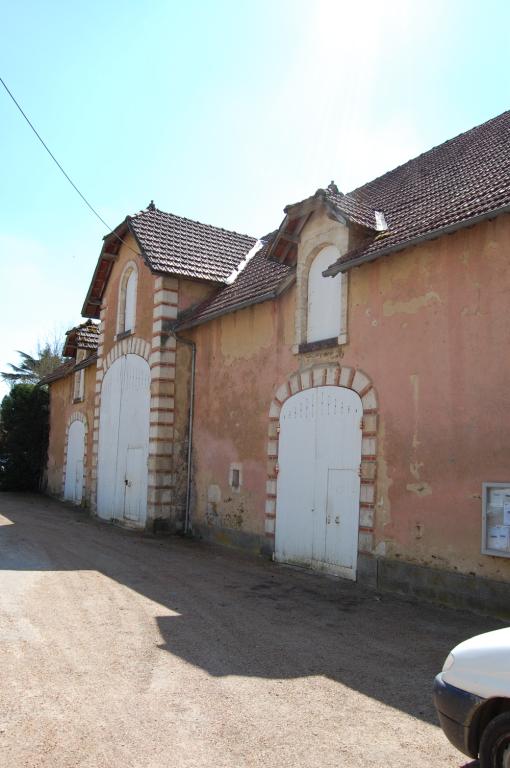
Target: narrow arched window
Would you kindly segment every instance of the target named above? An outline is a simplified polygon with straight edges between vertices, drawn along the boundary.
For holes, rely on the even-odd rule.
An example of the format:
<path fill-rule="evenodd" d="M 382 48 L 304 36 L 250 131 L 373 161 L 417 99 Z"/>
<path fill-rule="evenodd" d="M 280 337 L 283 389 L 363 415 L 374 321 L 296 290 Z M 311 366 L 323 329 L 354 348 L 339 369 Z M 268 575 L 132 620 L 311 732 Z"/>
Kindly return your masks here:
<path fill-rule="evenodd" d="M 137 278 L 136 271 L 132 270 L 129 275 L 126 286 L 125 312 L 124 319 L 124 331 L 133 330 L 135 323 L 136 301 Z"/>
<path fill-rule="evenodd" d="M 327 246 L 320 251 L 311 264 L 308 277 L 307 337 L 308 343 L 326 340 L 331 340 L 340 336 L 342 321 L 342 309 L 341 307 L 343 274 L 335 277 L 324 277 L 323 273 L 332 263 L 338 259 L 339 254 L 337 248 L 333 246 Z"/>
<path fill-rule="evenodd" d="M 124 271 L 121 279 L 119 293 L 118 318 L 118 333 L 126 333 L 134 330 L 135 326 L 136 316 L 137 284 L 137 271 L 134 265 L 128 265 Z"/>

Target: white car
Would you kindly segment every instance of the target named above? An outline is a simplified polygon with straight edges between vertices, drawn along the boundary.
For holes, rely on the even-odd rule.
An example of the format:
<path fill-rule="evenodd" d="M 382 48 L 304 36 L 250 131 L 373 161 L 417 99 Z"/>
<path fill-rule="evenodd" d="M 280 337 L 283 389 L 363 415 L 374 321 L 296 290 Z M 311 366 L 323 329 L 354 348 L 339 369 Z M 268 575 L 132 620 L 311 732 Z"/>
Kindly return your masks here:
<path fill-rule="evenodd" d="M 442 672 L 436 677 L 434 685 L 434 701 L 442 729 L 453 745 L 465 754 L 473 758 L 479 757 L 480 768 L 510 768 L 510 627 L 476 636 L 461 643 L 453 649 L 446 659 Z"/>

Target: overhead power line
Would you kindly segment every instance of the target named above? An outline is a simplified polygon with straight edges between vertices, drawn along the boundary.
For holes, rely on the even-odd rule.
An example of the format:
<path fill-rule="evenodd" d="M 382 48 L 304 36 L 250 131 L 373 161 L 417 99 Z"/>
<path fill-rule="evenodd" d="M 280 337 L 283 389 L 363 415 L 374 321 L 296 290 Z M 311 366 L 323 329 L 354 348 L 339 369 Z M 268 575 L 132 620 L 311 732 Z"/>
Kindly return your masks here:
<path fill-rule="evenodd" d="M 36 129 L 8 87 L 4 80 L 0 77 L 0 82 L 35 135 L 46 151 L 50 156 L 61 172 L 90 210 L 101 222 L 106 228 L 110 232 L 123 244 L 138 256 L 140 254 L 136 251 L 117 234 L 113 230 L 97 211 L 91 204 L 70 177 L 55 156 Z"/>
<path fill-rule="evenodd" d="M 0 76 L 0 81 L 4 88 L 38 139 L 60 170 L 67 180 L 72 186 L 88 207 L 109 231 L 112 229 L 89 202 L 69 176 L 36 129 L 4 81 Z"/>

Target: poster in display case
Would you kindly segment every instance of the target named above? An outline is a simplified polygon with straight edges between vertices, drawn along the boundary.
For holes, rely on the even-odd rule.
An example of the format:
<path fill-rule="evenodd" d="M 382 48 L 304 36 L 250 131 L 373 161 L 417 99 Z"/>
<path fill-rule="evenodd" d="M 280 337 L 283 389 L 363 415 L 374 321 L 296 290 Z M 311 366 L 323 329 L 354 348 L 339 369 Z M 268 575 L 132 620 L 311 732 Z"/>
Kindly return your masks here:
<path fill-rule="evenodd" d="M 482 502 L 482 554 L 505 557 L 510 557 L 510 482 L 508 483 L 483 483 Z"/>

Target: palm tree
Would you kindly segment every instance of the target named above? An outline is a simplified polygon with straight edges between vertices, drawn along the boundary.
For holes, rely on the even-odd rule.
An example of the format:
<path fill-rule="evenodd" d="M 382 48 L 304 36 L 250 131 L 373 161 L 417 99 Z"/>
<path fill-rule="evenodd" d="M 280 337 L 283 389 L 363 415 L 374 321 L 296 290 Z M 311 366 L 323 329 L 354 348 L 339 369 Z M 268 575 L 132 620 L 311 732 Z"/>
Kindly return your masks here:
<path fill-rule="evenodd" d="M 12 386 L 19 383 L 35 384 L 62 364 L 64 360 L 60 353 L 63 344 L 60 341 L 56 340 L 51 343 L 47 341 L 43 346 L 38 344 L 36 357 L 22 351 L 18 350 L 21 360 L 19 365 L 9 364 L 13 372 L 0 372 L 0 376 L 4 381 Z"/>

